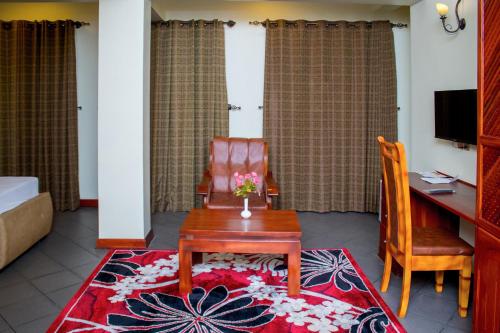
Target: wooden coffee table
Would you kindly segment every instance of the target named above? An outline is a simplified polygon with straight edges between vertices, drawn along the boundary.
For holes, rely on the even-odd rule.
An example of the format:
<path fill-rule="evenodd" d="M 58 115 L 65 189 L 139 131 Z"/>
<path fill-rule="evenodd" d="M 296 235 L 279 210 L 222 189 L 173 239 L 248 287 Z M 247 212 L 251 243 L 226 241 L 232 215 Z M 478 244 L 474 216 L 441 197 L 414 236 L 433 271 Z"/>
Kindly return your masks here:
<path fill-rule="evenodd" d="M 181 227 L 179 241 L 179 290 L 182 295 L 192 290 L 192 272 L 193 252 L 218 252 L 241 253 L 263 253 L 284 254 L 288 262 L 288 295 L 292 296 L 300 294 L 301 245 L 300 240 L 302 233 L 295 211 L 285 210 L 254 210 L 250 219 L 246 220 L 242 219 L 239 210 L 193 209 L 188 215 Z"/>

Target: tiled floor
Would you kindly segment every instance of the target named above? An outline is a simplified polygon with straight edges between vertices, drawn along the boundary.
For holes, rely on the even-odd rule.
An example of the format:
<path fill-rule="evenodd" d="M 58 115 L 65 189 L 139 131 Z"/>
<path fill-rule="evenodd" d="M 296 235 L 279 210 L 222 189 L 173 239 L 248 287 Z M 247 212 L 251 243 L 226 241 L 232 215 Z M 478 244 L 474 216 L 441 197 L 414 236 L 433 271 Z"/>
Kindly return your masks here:
<path fill-rule="evenodd" d="M 106 252 L 94 248 L 97 232 L 97 209 L 82 208 L 77 211 L 57 214 L 53 232 L 30 250 L 0 272 L 0 333 L 9 332 L 44 332 L 66 303 Z M 326 214 L 306 213 L 298 213 L 303 230 L 303 248 L 344 247 L 349 249 L 365 273 L 378 289 L 383 266 L 376 254 L 378 242 L 378 223 L 375 215 L 351 213 L 330 213 Z M 414 273 L 409 308 L 407 318 L 400 320 L 409 332 L 469 332 L 471 328 L 471 316 L 465 319 L 459 318 L 456 312 L 457 304 L 457 273 L 451 272 L 445 275 L 445 290 L 443 294 L 436 294 L 433 289 L 432 273 Z M 182 213 L 153 215 L 153 226 L 155 237 L 150 248 L 177 248 L 177 231 L 186 214 Z M 382 295 L 393 311 L 397 311 L 401 287 L 401 279 L 393 275 L 388 293 Z"/>

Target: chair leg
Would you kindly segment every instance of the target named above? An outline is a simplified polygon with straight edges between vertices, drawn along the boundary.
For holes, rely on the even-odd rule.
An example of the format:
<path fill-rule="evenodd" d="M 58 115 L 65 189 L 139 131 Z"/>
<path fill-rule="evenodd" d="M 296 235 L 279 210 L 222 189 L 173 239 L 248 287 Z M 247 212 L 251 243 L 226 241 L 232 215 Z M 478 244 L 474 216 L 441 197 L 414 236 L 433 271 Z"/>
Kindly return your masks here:
<path fill-rule="evenodd" d="M 386 292 L 388 288 L 390 280 L 392 264 L 392 257 L 389 251 L 386 251 L 385 257 L 384 268 L 383 276 L 381 282 L 381 292 Z"/>
<path fill-rule="evenodd" d="M 403 269 L 402 291 L 401 294 L 400 306 L 398 312 L 398 316 L 402 318 L 406 316 L 408 305 L 410 293 L 411 280 L 411 276 L 412 272 L 410 267 L 406 265 Z"/>
<path fill-rule="evenodd" d="M 472 257 L 466 257 L 464 260 L 464 264 L 463 268 L 460 272 L 459 287 L 459 317 L 467 317 L 467 311 L 469 298 L 470 286 L 470 282 L 472 266 Z"/>
<path fill-rule="evenodd" d="M 443 289 L 444 273 L 444 271 L 436 271 L 435 274 L 435 291 L 438 293 L 442 293 Z"/>

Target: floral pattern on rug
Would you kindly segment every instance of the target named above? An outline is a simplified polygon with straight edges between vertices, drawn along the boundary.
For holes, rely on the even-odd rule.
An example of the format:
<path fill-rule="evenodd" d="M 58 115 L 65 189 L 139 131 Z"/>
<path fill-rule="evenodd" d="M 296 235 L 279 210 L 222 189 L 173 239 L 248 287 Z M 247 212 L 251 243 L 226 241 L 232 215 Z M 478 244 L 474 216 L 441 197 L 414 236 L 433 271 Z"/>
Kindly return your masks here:
<path fill-rule="evenodd" d="M 404 329 L 367 280 L 346 249 L 302 250 L 301 263 L 301 295 L 294 297 L 287 297 L 287 270 L 282 255 L 270 255 L 218 253 L 203 254 L 203 263 L 193 265 L 193 291 L 184 297 L 178 293 L 178 259 L 176 251 L 157 250 L 145 251 L 113 250 L 109 253 L 51 326 L 49 332 L 125 332 L 148 333 L 165 332 L 206 333 L 277 332 L 404 332 Z"/>

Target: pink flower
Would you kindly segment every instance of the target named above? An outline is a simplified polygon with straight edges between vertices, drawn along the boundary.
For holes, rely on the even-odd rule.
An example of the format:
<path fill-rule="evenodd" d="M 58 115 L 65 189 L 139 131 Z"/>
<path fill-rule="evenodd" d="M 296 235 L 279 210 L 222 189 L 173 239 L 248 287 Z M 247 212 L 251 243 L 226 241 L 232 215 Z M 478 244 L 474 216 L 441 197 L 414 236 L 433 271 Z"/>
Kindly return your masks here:
<path fill-rule="evenodd" d="M 257 173 L 255 172 L 251 172 L 251 174 L 253 177 L 257 177 Z"/>
<path fill-rule="evenodd" d="M 242 181 L 238 178 L 236 179 L 236 183 L 238 187 L 243 185 Z"/>
<path fill-rule="evenodd" d="M 238 178 L 239 174 L 238 172 L 235 172 L 234 175 L 235 178 Z"/>
<path fill-rule="evenodd" d="M 244 178 L 247 179 L 251 179 L 251 177 L 252 179 L 251 174 L 245 174 Z"/>
<path fill-rule="evenodd" d="M 260 181 L 258 176 L 255 176 L 253 179 L 253 180 L 255 184 L 259 184 Z"/>

